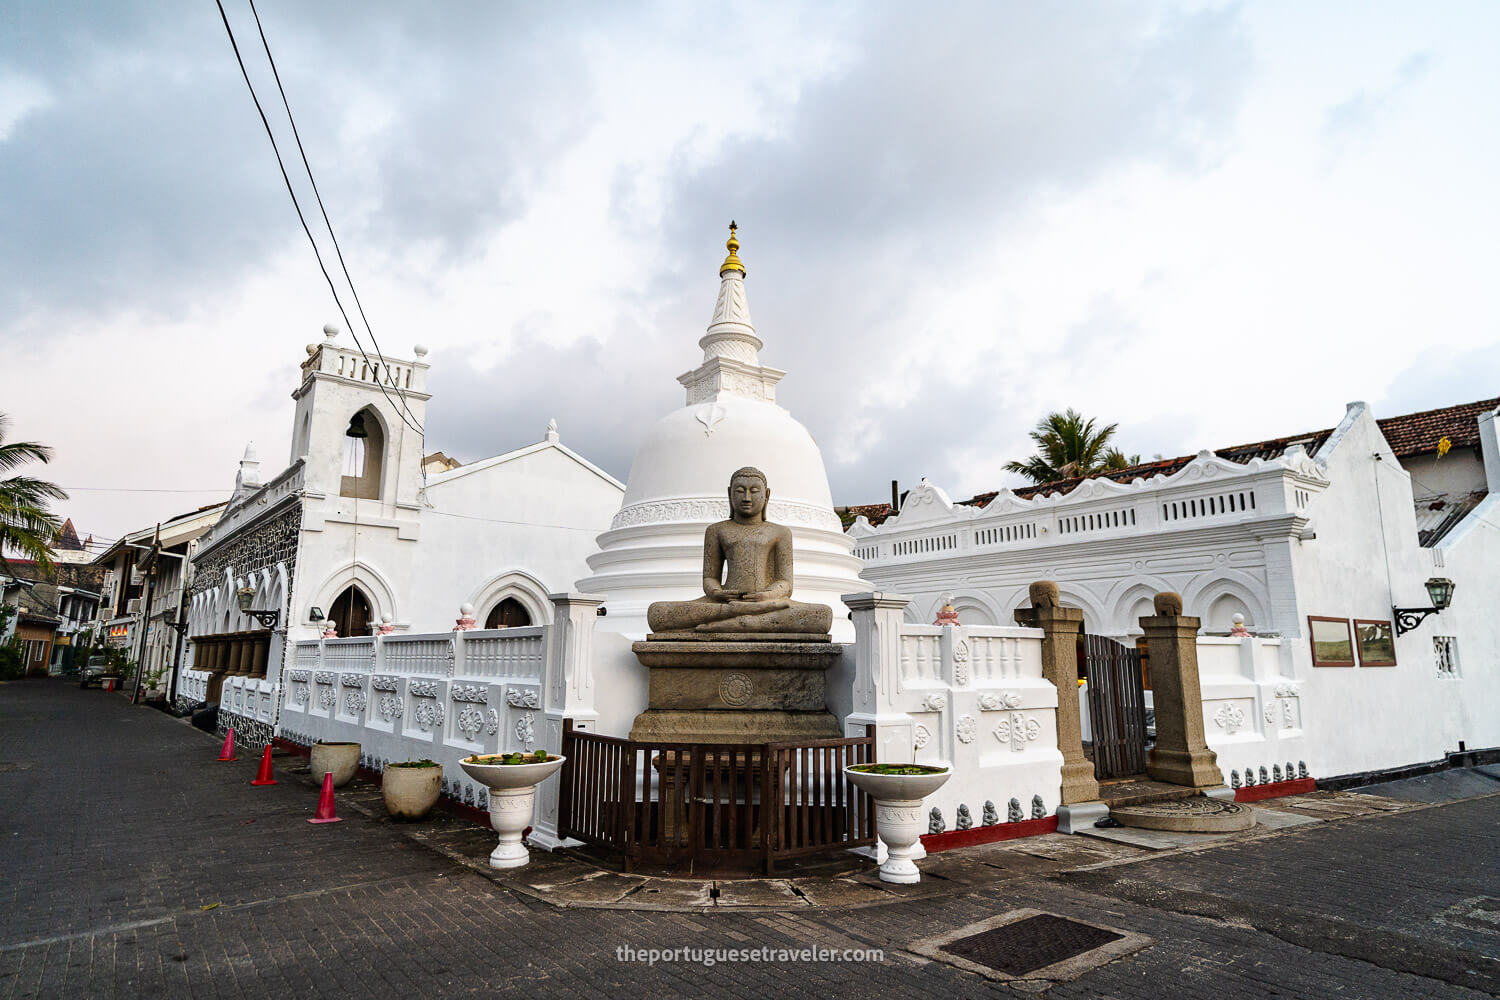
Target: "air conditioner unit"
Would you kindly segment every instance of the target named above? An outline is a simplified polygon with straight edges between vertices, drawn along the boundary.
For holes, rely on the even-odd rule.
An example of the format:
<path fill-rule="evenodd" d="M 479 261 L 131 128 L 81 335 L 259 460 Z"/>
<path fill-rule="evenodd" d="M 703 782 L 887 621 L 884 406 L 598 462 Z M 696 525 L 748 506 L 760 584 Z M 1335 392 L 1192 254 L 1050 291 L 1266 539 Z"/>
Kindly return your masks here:
<path fill-rule="evenodd" d="M 132 598 L 127 603 L 126 614 L 132 615 L 140 613 L 142 600 L 139 598 Z"/>

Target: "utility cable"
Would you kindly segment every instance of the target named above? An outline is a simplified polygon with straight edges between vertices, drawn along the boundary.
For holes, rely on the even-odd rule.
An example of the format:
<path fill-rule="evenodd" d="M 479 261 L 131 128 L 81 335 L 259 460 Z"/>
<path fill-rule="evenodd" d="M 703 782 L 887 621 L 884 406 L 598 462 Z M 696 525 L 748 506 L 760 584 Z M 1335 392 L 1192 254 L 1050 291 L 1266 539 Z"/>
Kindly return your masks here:
<path fill-rule="evenodd" d="M 341 300 L 298 201 L 268 119 L 252 84 L 221 0 L 215 0 L 241 72 L 273 149 L 285 186 L 292 201 L 299 220 L 313 250 L 315 257 L 340 313 L 355 340 L 356 345 L 367 364 L 375 365 L 364 352 Z M 420 428 L 410 424 L 377 376 L 375 383 L 402 421 L 420 433 Z"/>
<path fill-rule="evenodd" d="M 390 364 L 382 351 L 364 310 L 348 268 L 315 179 L 281 80 L 278 69 L 268 43 L 254 0 L 247 0 L 256 23 L 258 32 L 282 101 L 306 173 L 326 227 L 334 247 L 339 264 L 356 306 L 357 311 L 368 333 L 375 351 L 388 370 Z M 404 393 L 398 383 L 395 388 L 402 405 L 414 423 L 420 423 L 406 402 Z"/>

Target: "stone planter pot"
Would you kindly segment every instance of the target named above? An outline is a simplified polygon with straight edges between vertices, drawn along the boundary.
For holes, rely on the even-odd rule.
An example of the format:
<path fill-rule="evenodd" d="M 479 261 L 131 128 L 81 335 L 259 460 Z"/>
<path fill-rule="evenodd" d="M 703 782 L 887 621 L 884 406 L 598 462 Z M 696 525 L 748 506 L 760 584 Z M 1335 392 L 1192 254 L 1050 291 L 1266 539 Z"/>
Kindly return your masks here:
<path fill-rule="evenodd" d="M 382 772 L 382 792 L 385 805 L 390 815 L 398 820 L 422 820 L 435 805 L 441 791 L 443 772 L 442 766 L 420 767 L 386 766 Z"/>
<path fill-rule="evenodd" d="M 529 861 L 529 853 L 521 837 L 532 820 L 536 786 L 561 768 L 566 758 L 554 755 L 546 762 L 510 765 L 474 763 L 463 759 L 459 764 L 469 776 L 488 788 L 489 806 L 492 827 L 499 836 L 499 843 L 490 856 L 491 866 L 499 868 L 524 867 Z"/>
<path fill-rule="evenodd" d="M 878 871 L 880 879 L 892 883 L 907 884 L 919 882 L 920 873 L 913 861 L 926 823 L 922 810 L 923 799 L 941 787 L 951 776 L 951 768 L 938 773 L 911 775 L 876 774 L 845 768 L 844 772 L 851 782 L 875 800 L 877 833 L 887 848 L 887 858 Z"/>
<path fill-rule="evenodd" d="M 321 783 L 324 773 L 333 773 L 334 787 L 341 787 L 349 782 L 357 771 L 361 750 L 361 744 L 354 742 L 317 742 L 310 747 L 310 771 L 314 780 Z"/>

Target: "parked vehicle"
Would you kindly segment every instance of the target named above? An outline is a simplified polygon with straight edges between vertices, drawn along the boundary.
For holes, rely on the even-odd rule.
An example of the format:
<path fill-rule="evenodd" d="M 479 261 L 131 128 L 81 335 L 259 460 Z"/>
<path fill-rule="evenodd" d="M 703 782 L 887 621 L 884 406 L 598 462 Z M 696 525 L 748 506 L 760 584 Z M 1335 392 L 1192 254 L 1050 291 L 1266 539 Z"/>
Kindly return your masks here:
<path fill-rule="evenodd" d="M 102 656 L 91 656 L 87 663 L 80 673 L 80 688 L 86 688 L 92 686 L 101 686 L 104 676 L 113 672 L 111 666 L 106 657 Z"/>

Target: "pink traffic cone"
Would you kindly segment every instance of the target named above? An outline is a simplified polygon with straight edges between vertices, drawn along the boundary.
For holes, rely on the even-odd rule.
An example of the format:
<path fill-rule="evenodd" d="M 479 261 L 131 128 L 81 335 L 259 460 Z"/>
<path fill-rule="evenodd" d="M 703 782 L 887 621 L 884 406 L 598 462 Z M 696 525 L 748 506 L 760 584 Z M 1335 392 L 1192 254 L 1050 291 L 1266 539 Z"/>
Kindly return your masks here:
<path fill-rule="evenodd" d="M 333 776 L 331 772 L 326 771 L 315 815 L 307 821 L 315 824 L 334 823 L 342 820 L 335 815 Z"/>
<path fill-rule="evenodd" d="M 237 760 L 235 753 L 235 747 L 234 730 L 231 726 L 227 731 L 225 739 L 222 746 L 220 754 L 217 760 L 221 762 L 233 761 Z"/>
<path fill-rule="evenodd" d="M 259 770 L 256 777 L 252 780 L 251 784 L 256 786 L 267 785 L 273 785 L 278 783 L 272 773 L 272 747 L 268 744 L 264 749 Z"/>

